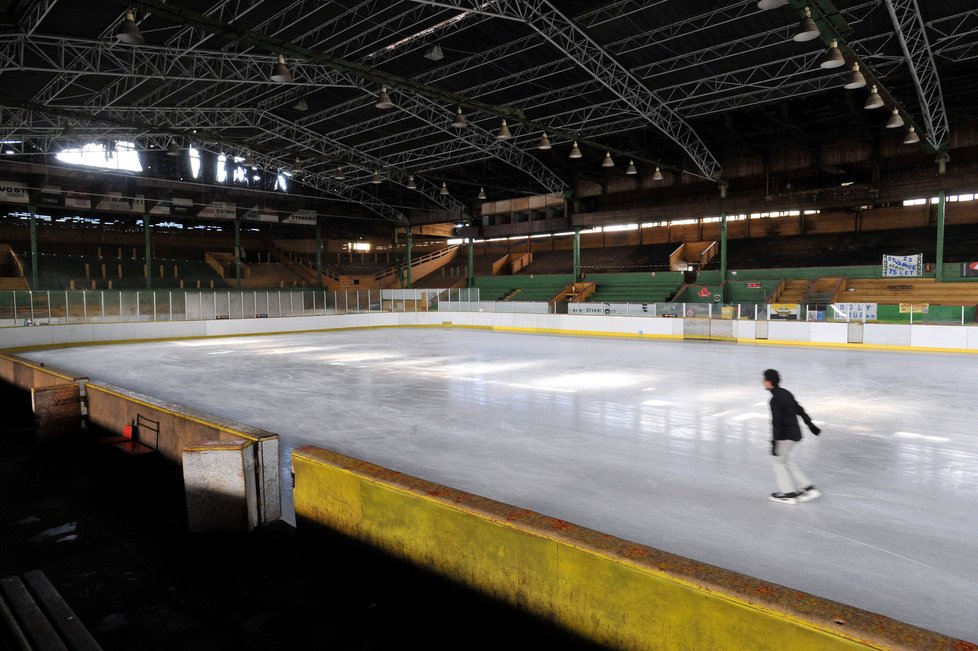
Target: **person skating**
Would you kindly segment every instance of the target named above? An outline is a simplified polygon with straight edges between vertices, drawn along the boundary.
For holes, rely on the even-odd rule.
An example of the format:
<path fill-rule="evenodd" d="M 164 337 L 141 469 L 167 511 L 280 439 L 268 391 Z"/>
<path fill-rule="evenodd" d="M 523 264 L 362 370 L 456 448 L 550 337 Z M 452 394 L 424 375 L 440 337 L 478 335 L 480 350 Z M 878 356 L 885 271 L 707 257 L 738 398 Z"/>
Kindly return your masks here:
<path fill-rule="evenodd" d="M 779 502 L 793 504 L 804 502 L 817 498 L 821 493 L 798 466 L 790 458 L 792 450 L 802 437 L 797 419 L 799 415 L 814 435 L 818 435 L 821 431 L 812 421 L 808 415 L 790 392 L 780 386 L 780 376 L 777 370 L 768 369 L 763 372 L 763 386 L 772 393 L 770 404 L 772 413 L 772 464 L 779 492 L 772 493 L 770 499 Z"/>

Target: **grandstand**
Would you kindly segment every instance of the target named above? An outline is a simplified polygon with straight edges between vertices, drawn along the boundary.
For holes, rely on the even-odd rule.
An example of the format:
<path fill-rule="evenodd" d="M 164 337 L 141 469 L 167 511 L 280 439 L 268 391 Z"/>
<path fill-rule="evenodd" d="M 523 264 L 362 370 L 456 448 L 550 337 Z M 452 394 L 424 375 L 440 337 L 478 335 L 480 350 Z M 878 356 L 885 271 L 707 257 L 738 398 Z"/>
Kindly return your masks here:
<path fill-rule="evenodd" d="M 973 2 L 728 0 L 544 2 L 181 0 L 0 0 L 0 492 L 0 648 L 61 648 L 33 640 L 33 625 L 85 624 L 106 649 L 528 648 L 541 649 L 974 649 L 978 641 L 978 542 L 972 527 L 978 455 L 967 388 L 978 343 L 978 10 Z M 771 422 L 760 380 L 764 368 L 776 368 L 826 433 L 800 441 L 794 457 L 814 479 L 769 474 Z M 12 592 L 40 567 L 52 589 Z M 58 590 L 77 612 L 34 607 Z"/>

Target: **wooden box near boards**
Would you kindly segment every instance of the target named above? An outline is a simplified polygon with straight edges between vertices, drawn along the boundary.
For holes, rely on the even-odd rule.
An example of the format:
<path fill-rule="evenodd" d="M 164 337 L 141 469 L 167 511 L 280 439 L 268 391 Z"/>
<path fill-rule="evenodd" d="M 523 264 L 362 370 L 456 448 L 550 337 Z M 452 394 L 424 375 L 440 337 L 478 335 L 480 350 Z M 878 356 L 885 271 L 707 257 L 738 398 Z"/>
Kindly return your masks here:
<path fill-rule="evenodd" d="M 82 421 L 82 398 L 79 383 L 66 383 L 51 386 L 31 388 L 32 406 L 35 417 L 35 436 L 38 444 L 63 438 L 77 431 Z"/>

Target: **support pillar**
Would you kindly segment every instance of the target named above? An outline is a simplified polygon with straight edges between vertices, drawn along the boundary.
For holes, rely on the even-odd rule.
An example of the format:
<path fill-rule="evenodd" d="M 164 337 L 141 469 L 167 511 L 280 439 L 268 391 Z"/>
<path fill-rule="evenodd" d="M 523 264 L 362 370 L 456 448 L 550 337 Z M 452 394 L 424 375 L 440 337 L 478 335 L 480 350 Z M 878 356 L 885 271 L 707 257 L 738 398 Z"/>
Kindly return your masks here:
<path fill-rule="evenodd" d="M 38 290 L 38 250 L 36 226 L 36 207 L 32 204 L 29 208 L 29 224 L 30 236 L 31 258 L 31 290 Z"/>
<path fill-rule="evenodd" d="M 321 228 L 318 222 L 315 228 L 316 250 L 316 264 L 317 284 L 318 288 L 323 286 L 322 275 L 322 251 Z"/>
<path fill-rule="evenodd" d="M 146 285 L 147 289 L 152 289 L 152 279 L 153 275 L 152 270 L 153 263 L 152 258 L 152 246 L 151 225 L 152 217 L 148 214 L 143 214 L 144 228 L 145 250 L 145 267 Z"/>
<path fill-rule="evenodd" d="M 239 289 L 241 286 L 241 260 L 240 237 L 240 221 L 236 218 L 234 222 L 234 246 L 235 268 L 235 272 L 236 284 Z"/>
<path fill-rule="evenodd" d="M 410 227 L 408 227 L 406 237 L 406 288 L 410 289 L 412 284 L 412 250 L 413 242 L 412 231 Z"/>
<path fill-rule="evenodd" d="M 580 234 L 581 228 L 576 226 L 574 230 L 573 251 L 573 270 L 574 282 L 577 282 L 580 278 Z"/>
<path fill-rule="evenodd" d="M 720 276 L 721 284 L 727 280 L 727 257 L 728 253 L 727 246 L 727 216 L 725 212 L 721 214 L 720 231 Z"/>
<path fill-rule="evenodd" d="M 944 242 L 946 191 L 940 190 L 938 197 L 937 222 L 937 236 L 935 269 L 936 275 L 935 277 L 937 282 L 943 281 Z"/>
<path fill-rule="evenodd" d="M 467 277 L 467 287 L 474 287 L 474 243 L 472 237 L 468 241 Z"/>

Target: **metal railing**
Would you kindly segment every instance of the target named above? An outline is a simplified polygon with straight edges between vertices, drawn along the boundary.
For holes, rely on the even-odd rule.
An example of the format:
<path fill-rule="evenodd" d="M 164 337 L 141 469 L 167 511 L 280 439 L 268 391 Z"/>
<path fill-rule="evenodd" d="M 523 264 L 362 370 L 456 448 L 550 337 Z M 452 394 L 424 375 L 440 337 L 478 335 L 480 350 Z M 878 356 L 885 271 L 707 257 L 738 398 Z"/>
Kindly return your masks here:
<path fill-rule="evenodd" d="M 0 291 L 0 327 L 95 323 L 152 322 L 294 317 L 379 312 L 461 312 L 555 314 L 657 318 L 687 318 L 736 320 L 965 325 L 976 322 L 976 305 L 880 304 L 850 303 L 818 305 L 745 303 L 735 304 L 668 302 L 630 303 L 552 303 L 544 301 L 482 301 L 478 287 L 450 289 L 378 289 L 340 292 L 318 289 L 243 290 L 160 290 L 48 291 L 10 290 Z"/>

